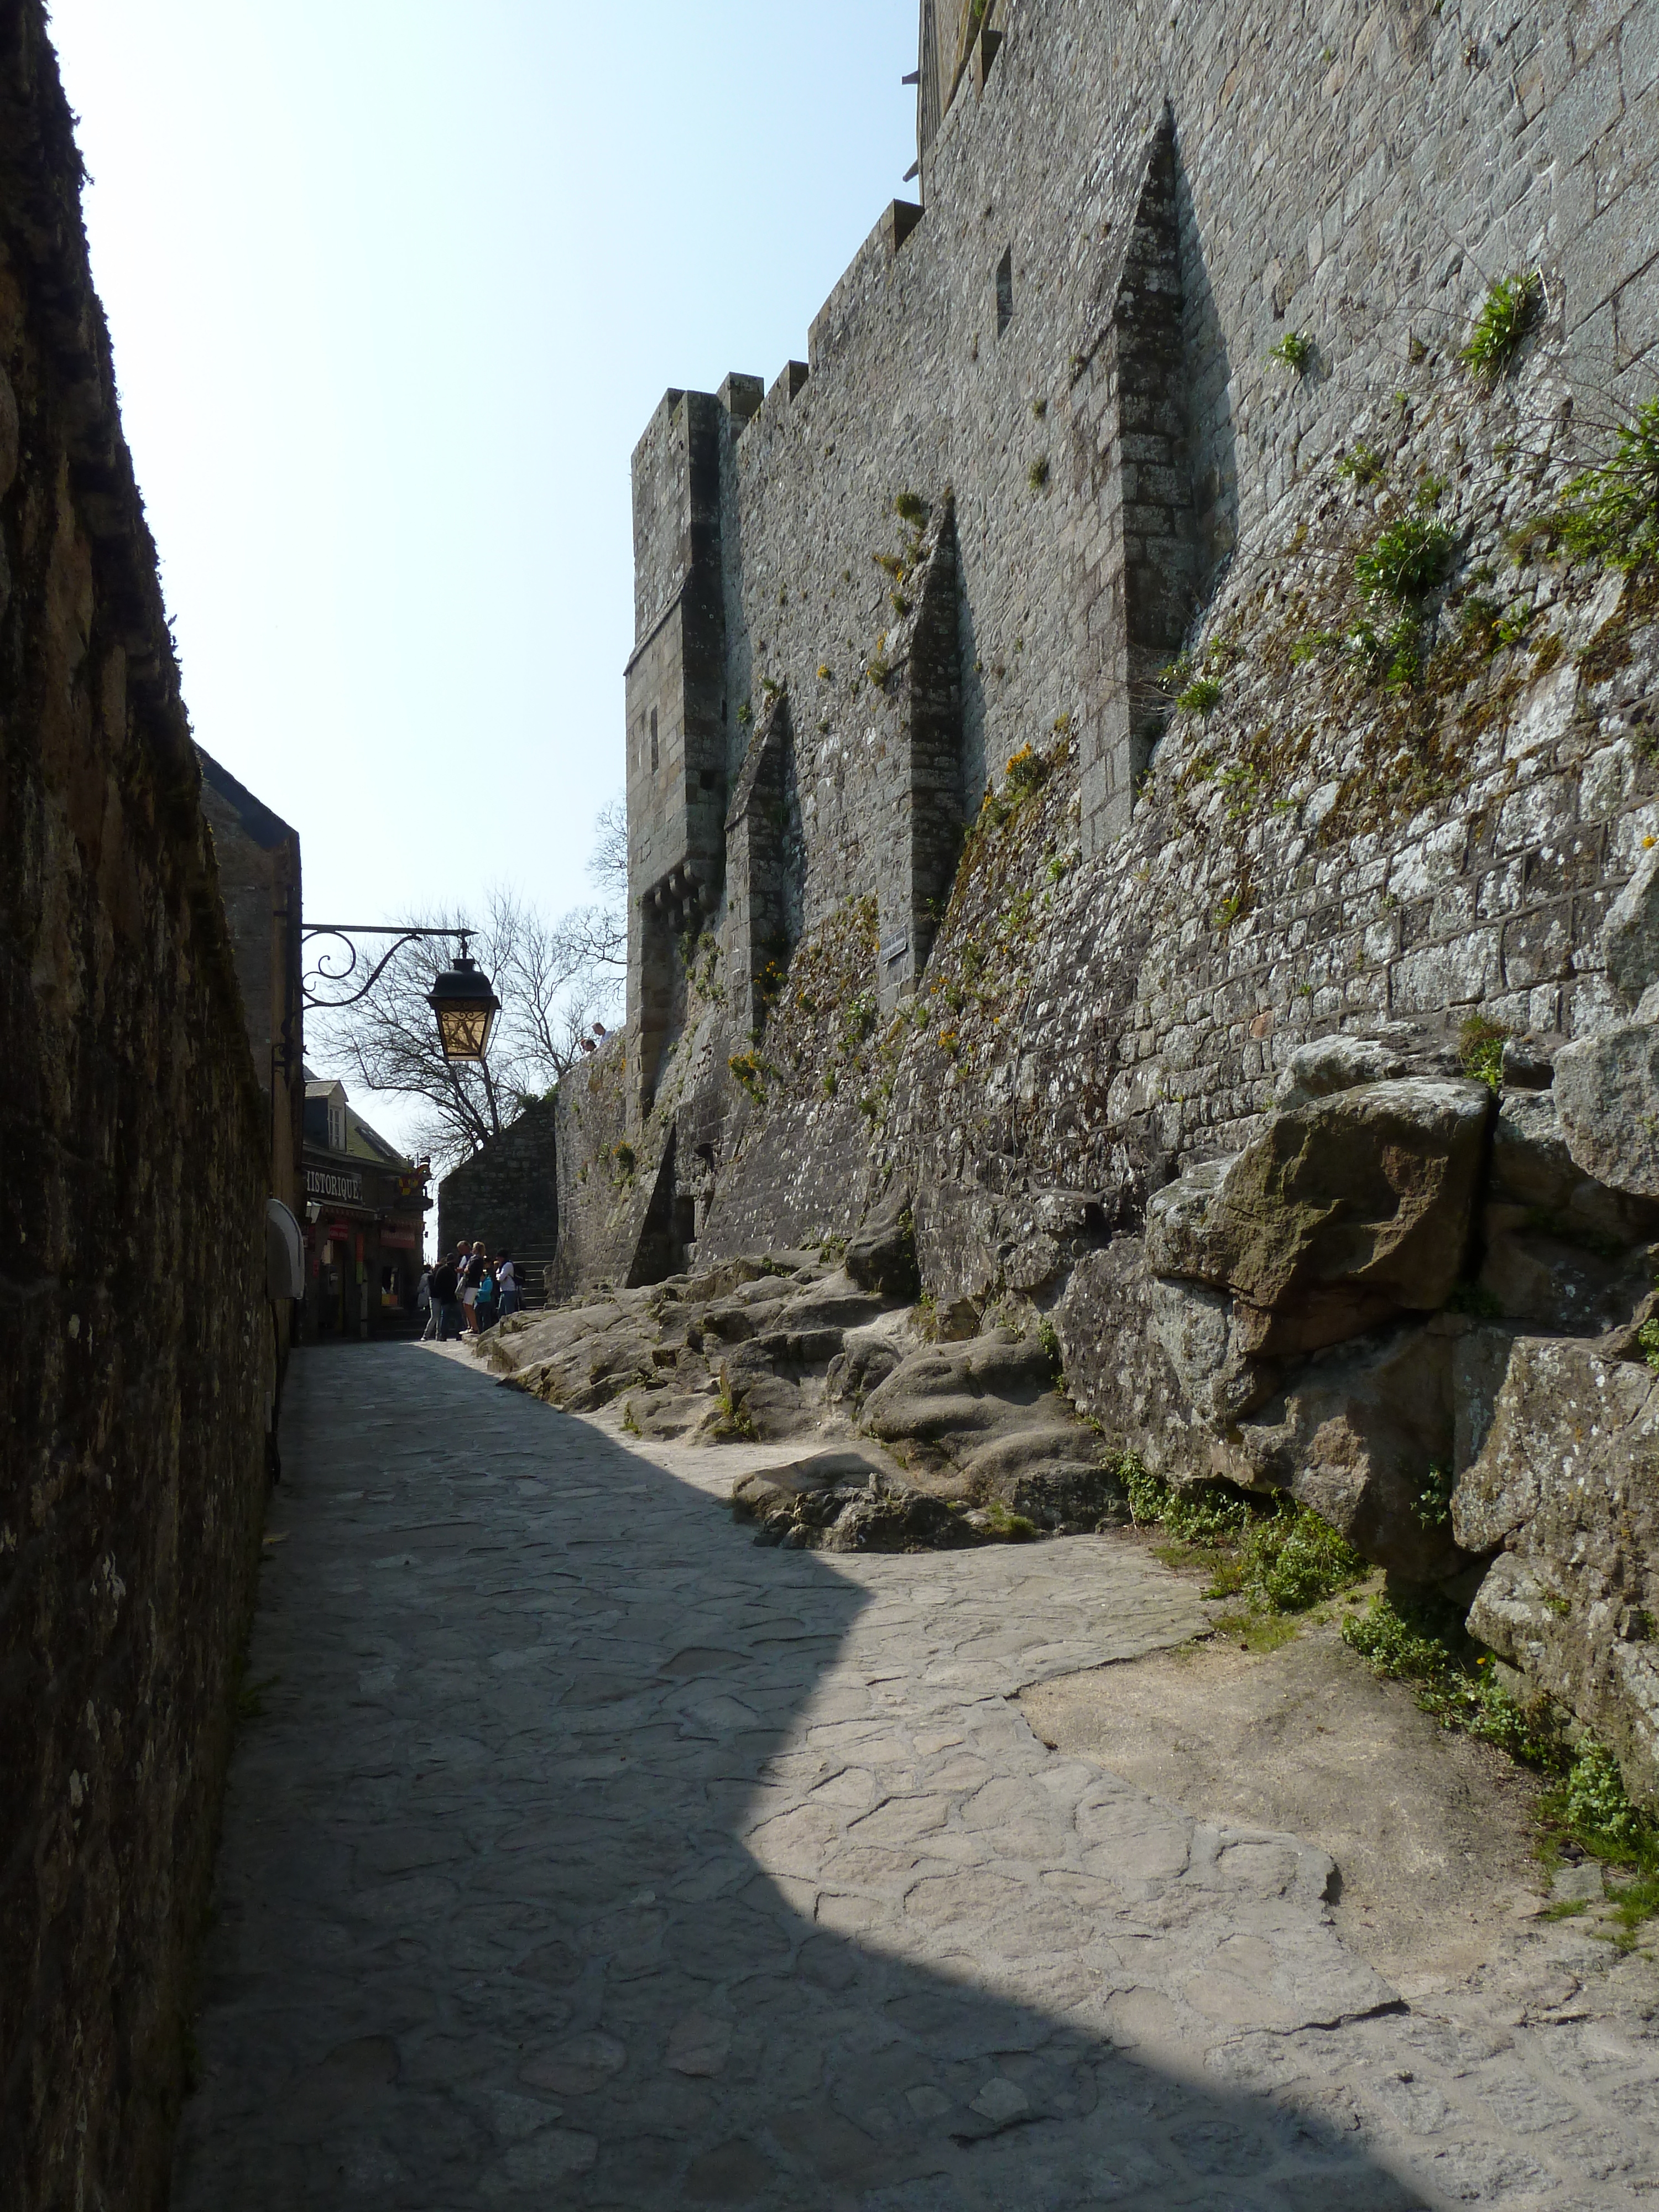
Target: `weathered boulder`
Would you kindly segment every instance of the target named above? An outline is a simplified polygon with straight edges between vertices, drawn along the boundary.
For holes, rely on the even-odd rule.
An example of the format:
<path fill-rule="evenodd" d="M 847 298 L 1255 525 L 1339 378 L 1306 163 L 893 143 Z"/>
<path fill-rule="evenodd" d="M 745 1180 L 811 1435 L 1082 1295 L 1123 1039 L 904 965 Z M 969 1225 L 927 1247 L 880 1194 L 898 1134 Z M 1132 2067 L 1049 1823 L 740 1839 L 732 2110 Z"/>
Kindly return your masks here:
<path fill-rule="evenodd" d="M 738 1479 L 732 1488 L 732 1501 L 737 1518 L 755 1520 L 766 1528 L 774 1524 L 793 1525 L 803 1499 L 841 1488 L 863 1489 L 884 1471 L 866 1455 L 844 1451 L 825 1451 L 781 1467 L 752 1473 Z"/>
<path fill-rule="evenodd" d="M 1073 1419 L 1068 1407 L 1052 1390 L 1052 1361 L 1041 1343 L 1000 1328 L 962 1345 L 929 1346 L 908 1356 L 866 1401 L 860 1425 L 882 1440 L 939 1446 L 953 1459 L 989 1434 L 1018 1426 L 1068 1426 Z M 1042 1413 L 1033 1420 L 1030 1409 L 1039 1407 Z"/>
<path fill-rule="evenodd" d="M 1505 1315 L 1573 1335 L 1597 1333 L 1628 1316 L 1646 1290 L 1653 1268 L 1648 1245 L 1659 1236 L 1659 1204 L 1610 1189 L 1585 1174 L 1569 1150 L 1553 1090 L 1505 1091 L 1495 1127 L 1484 1226 L 1485 1250 L 1480 1282 Z"/>
<path fill-rule="evenodd" d="M 988 1505 L 1025 1516 L 1041 1528 L 1064 1534 L 1097 1528 L 1103 1522 L 1120 1522 L 1129 1518 L 1127 1495 L 1121 1480 L 1102 1462 L 1095 1437 L 1073 1425 L 1014 1429 L 993 1437 L 965 1455 L 960 1470 L 965 1495 L 979 1505 Z"/>
<path fill-rule="evenodd" d="M 1236 1353 L 1231 1334 L 1231 1297 L 1194 1283 L 1166 1281 L 1152 1273 L 1142 1238 L 1125 1235 L 1084 1260 L 1073 1272 L 1052 1316 L 1062 1350 L 1068 1395 L 1079 1411 L 1097 1423 L 1115 1448 L 1132 1451 L 1152 1470 L 1176 1484 L 1224 1472 L 1226 1428 L 1236 1397 L 1248 1405 L 1273 1394 L 1279 1371 L 1269 1364 L 1258 1370 Z"/>
<path fill-rule="evenodd" d="M 1659 847 L 1646 851 L 1631 878 L 1609 910 L 1602 933 L 1601 942 L 1609 982 L 1628 1006 L 1636 1007 L 1645 992 L 1659 980 Z"/>
<path fill-rule="evenodd" d="M 1452 1502 L 1454 1531 L 1469 1551 L 1504 1550 L 1488 1571 L 1469 1614 L 1470 1630 L 1601 1735 L 1619 1754 L 1627 1788 L 1636 1801 L 1659 1808 L 1659 1381 L 1645 1364 L 1607 1357 L 1602 1348 L 1580 1340 L 1520 1337 L 1514 1342 L 1483 1448 L 1459 1480 Z"/>
<path fill-rule="evenodd" d="M 758 1522 L 757 1543 L 841 1552 L 963 1548 L 979 1540 L 977 1532 L 945 1504 L 857 1453 L 829 1452 L 741 1478 L 732 1490 L 735 1517 Z"/>
<path fill-rule="evenodd" d="M 817 1547 L 830 1553 L 893 1552 L 966 1548 L 981 1540 L 980 1533 L 939 1498 L 890 1478 L 881 1486 L 851 1498 L 843 1505 Z"/>
<path fill-rule="evenodd" d="M 1413 1583 L 1439 1581 L 1464 1564 L 1443 1504 L 1456 1446 L 1452 1350 L 1462 1324 L 1453 1319 L 1393 1330 L 1382 1338 L 1327 1351 L 1314 1358 L 1255 1421 L 1241 1423 L 1231 1444 L 1233 1462 L 1219 1469 L 1246 1486 L 1282 1488 L 1322 1516 L 1367 1559 Z"/>
<path fill-rule="evenodd" d="M 1547 1089 L 1553 1079 L 1553 1061 L 1566 1040 L 1557 1034 L 1526 1031 L 1510 1034 L 1504 1041 L 1501 1051 L 1501 1074 L 1505 1091 Z"/>
<path fill-rule="evenodd" d="M 1146 1283 L 1147 1318 L 1169 1361 L 1181 1389 L 1196 1413 L 1210 1422 L 1224 1424 L 1252 1411 L 1273 1392 L 1279 1370 L 1273 1364 L 1249 1358 L 1242 1348 L 1240 1330 L 1235 1326 L 1235 1301 L 1228 1291 L 1212 1290 L 1194 1281 L 1153 1276 Z"/>
<path fill-rule="evenodd" d="M 690 1395 L 667 1389 L 641 1390 L 626 1395 L 623 1401 L 628 1417 L 641 1437 L 656 1440 L 672 1440 L 689 1436 L 708 1420 L 710 1401 L 706 1395 Z"/>
<path fill-rule="evenodd" d="M 1146 1254 L 1155 1273 L 1200 1281 L 1234 1294 L 1237 1350 L 1252 1358 L 1309 1352 L 1358 1335 L 1402 1310 L 1431 1310 L 1443 1304 L 1464 1269 L 1492 1093 L 1480 1083 L 1407 1079 L 1346 1087 L 1272 1115 L 1259 1136 L 1232 1160 L 1199 1169 L 1155 1196 L 1147 1210 Z"/>
<path fill-rule="evenodd" d="M 826 1378 L 826 1395 L 831 1402 L 844 1402 L 856 1408 L 900 1365 L 908 1348 L 888 1334 L 866 1329 L 848 1334 L 842 1352 L 830 1363 Z"/>
<path fill-rule="evenodd" d="M 1659 1199 L 1659 1022 L 1633 1022 L 1568 1045 L 1556 1056 L 1553 1091 L 1568 1152 L 1584 1173 L 1614 1190 Z"/>
<path fill-rule="evenodd" d="M 1406 1064 L 1401 1053 L 1389 1043 L 1338 1033 L 1317 1039 L 1296 1049 L 1284 1067 L 1275 1085 L 1274 1103 L 1282 1109 L 1305 1104 L 1318 1097 L 1400 1076 Z"/>
<path fill-rule="evenodd" d="M 893 1191 L 864 1225 L 848 1241 L 844 1256 L 845 1270 L 854 1284 L 890 1300 L 912 1300 L 921 1292 L 912 1211 L 912 1194 L 908 1185 Z"/>

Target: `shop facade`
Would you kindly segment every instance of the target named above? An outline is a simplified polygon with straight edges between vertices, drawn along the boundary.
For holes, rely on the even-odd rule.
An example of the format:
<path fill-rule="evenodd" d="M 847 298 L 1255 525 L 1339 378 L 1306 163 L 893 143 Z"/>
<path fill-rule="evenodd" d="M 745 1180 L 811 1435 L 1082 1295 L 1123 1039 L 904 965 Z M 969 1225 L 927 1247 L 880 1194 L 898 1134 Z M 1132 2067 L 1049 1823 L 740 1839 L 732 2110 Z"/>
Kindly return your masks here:
<path fill-rule="evenodd" d="M 303 1338 L 312 1342 L 410 1334 L 424 1324 L 415 1301 L 422 1267 L 425 1216 L 430 1206 L 426 1164 L 409 1161 L 377 1134 L 349 1105 L 343 1085 L 312 1079 L 307 1084 L 306 1134 L 303 1152 L 307 1290 L 302 1322 Z"/>

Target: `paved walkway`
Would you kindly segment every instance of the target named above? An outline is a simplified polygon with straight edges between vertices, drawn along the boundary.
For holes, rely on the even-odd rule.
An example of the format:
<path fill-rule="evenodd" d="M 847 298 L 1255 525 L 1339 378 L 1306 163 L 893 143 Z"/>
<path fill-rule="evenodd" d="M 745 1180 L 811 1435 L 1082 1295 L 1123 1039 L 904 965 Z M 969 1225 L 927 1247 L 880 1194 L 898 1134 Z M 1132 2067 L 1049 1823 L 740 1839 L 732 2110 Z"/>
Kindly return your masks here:
<path fill-rule="evenodd" d="M 1048 1753 L 1008 1699 L 1021 1685 L 1184 1639 L 1200 1622 L 1191 1589 L 1110 1538 L 925 1557 L 841 1559 L 756 1548 L 720 1506 L 733 1474 L 787 1452 L 643 1450 L 410 1345 L 308 1352 L 298 1360 L 252 1674 L 273 1680 L 234 1759 L 199 2033 L 202 2080 L 180 2133 L 174 2212 L 728 2206 L 1316 2212 L 1468 2203 L 1609 2208 L 1652 2203 L 1652 2057 L 1538 1993 L 1507 2027 L 1410 2013 L 1328 1926 L 1329 1862 L 1290 1838 L 1199 1825 L 1087 1763 Z"/>

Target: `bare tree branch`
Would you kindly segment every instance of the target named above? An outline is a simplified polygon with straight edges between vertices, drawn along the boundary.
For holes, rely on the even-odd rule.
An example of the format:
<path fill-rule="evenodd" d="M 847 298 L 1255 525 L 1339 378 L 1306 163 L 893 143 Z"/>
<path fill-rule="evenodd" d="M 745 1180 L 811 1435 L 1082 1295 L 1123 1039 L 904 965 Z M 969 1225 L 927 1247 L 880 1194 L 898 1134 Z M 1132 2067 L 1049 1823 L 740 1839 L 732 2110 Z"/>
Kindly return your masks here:
<path fill-rule="evenodd" d="M 417 1120 L 417 1133 L 441 1169 L 469 1157 L 535 1101 L 547 1096 L 580 1054 L 583 1036 L 617 1012 L 627 964 L 623 888 L 626 881 L 626 823 L 621 801 L 613 801 L 597 818 L 598 845 L 588 870 L 606 896 L 550 921 L 505 886 L 490 892 L 482 927 L 460 910 L 410 917 L 420 927 L 473 931 L 473 952 L 503 1004 L 490 1042 L 488 1069 L 445 1062 L 428 995 L 450 954 L 442 943 L 416 943 L 400 951 L 367 999 L 335 1014 L 313 1011 L 307 1026 L 343 1057 L 362 1089 L 425 1100 L 429 1111 Z"/>

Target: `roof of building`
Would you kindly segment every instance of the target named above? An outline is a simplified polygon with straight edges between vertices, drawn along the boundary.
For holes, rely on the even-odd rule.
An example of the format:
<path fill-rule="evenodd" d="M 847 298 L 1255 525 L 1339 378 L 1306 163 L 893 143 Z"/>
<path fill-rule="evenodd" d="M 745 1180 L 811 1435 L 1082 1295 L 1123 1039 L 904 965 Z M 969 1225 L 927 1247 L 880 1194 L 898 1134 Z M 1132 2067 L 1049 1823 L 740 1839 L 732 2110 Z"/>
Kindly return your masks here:
<path fill-rule="evenodd" d="M 307 1101 L 328 1097 L 337 1091 L 343 1103 L 346 1130 L 345 1155 L 373 1160 L 405 1173 L 412 1171 L 414 1163 L 385 1139 L 351 1106 L 346 1087 L 338 1079 L 319 1078 L 307 1067 L 302 1068 Z"/>
<path fill-rule="evenodd" d="M 204 783 L 234 812 L 245 830 L 256 844 L 269 851 L 297 836 L 299 833 L 269 808 L 198 744 L 195 749 Z"/>

